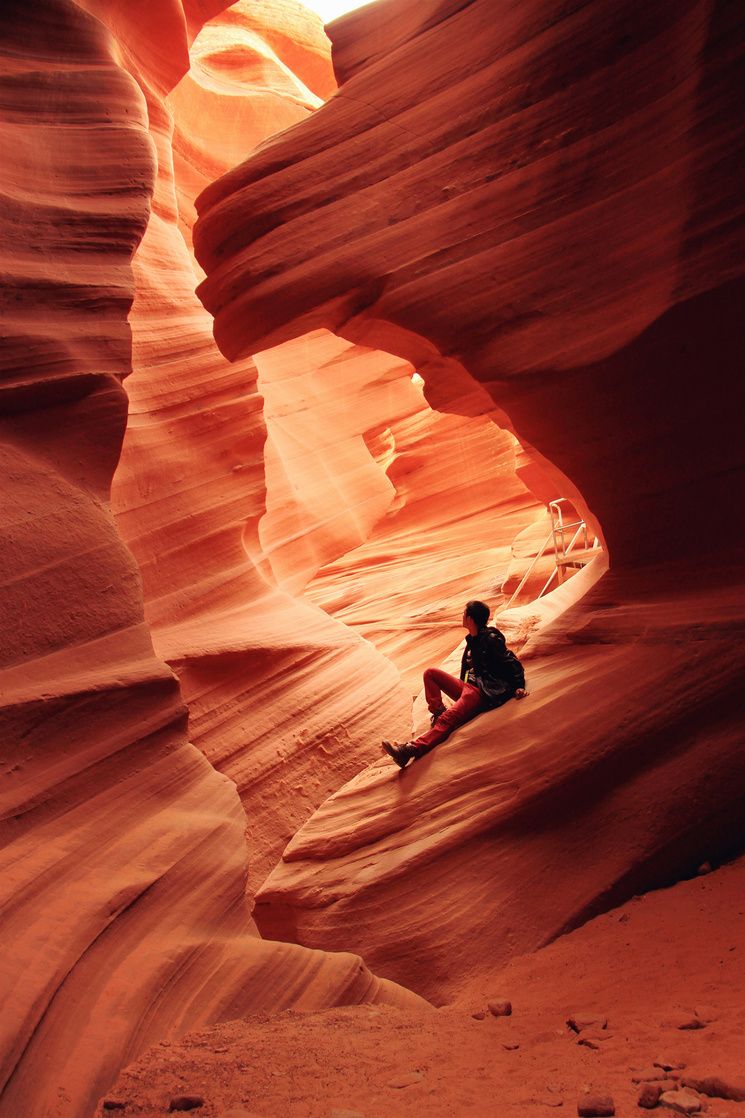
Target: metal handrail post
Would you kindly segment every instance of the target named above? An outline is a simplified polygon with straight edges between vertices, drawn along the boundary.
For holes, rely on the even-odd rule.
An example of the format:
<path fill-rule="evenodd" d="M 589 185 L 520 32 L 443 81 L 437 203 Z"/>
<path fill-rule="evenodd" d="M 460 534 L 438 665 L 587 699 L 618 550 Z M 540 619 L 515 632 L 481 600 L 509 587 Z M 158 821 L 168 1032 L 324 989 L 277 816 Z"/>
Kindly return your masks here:
<path fill-rule="evenodd" d="M 509 609 L 526 583 L 530 575 L 537 564 L 542 557 L 553 537 L 553 533 L 550 533 L 544 542 L 541 548 L 531 563 L 509 601 L 504 608 Z"/>

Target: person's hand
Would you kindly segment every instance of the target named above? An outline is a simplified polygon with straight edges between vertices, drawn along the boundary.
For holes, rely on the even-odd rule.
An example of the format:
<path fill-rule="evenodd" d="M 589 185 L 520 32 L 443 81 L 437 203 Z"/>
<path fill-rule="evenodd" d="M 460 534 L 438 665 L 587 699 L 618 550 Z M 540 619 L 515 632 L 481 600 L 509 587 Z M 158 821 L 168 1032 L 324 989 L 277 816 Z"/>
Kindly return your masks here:
<path fill-rule="evenodd" d="M 524 688 L 518 688 L 515 693 L 515 698 L 520 699 L 525 697 L 530 693 Z"/>

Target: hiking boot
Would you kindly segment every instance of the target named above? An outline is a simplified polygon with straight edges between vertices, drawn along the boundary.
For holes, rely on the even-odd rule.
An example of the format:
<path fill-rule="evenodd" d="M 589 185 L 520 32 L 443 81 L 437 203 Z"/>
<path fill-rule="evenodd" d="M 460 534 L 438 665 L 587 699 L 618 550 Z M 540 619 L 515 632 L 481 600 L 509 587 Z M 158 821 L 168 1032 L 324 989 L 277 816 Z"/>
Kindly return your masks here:
<path fill-rule="evenodd" d="M 383 740 L 382 745 L 383 751 L 388 754 L 401 769 L 405 768 L 407 762 L 417 755 L 416 750 L 410 743 L 400 743 Z"/>
<path fill-rule="evenodd" d="M 439 711 L 431 713 L 430 718 L 430 724 L 433 729 L 440 716 L 445 712 L 446 707 L 442 707 Z"/>

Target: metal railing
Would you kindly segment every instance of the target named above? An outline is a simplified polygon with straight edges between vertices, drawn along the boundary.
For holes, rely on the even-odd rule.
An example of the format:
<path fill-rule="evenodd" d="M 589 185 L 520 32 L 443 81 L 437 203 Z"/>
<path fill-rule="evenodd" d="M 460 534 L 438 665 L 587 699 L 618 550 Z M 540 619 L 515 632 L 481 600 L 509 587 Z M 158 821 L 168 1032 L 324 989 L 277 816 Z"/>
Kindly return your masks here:
<path fill-rule="evenodd" d="M 567 557 L 571 554 L 578 538 L 582 536 L 584 543 L 584 550 L 588 551 L 587 523 L 582 519 L 567 522 L 564 519 L 562 506 L 569 503 L 566 498 L 559 498 L 550 502 L 548 507 L 552 523 L 551 531 L 527 569 L 504 609 L 509 609 L 517 598 L 549 546 L 553 541 L 556 564 L 548 579 L 537 596 L 539 598 L 546 594 L 555 578 L 560 584 L 564 577 Z M 566 535 L 571 528 L 575 530 L 567 547 Z"/>

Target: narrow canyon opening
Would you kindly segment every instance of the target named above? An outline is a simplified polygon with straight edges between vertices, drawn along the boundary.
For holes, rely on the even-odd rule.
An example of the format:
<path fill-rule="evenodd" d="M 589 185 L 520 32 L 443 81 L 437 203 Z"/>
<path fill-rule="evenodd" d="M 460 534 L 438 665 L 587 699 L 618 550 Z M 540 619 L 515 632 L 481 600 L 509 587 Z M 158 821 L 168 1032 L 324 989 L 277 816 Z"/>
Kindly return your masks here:
<path fill-rule="evenodd" d="M 462 643 L 460 617 L 465 599 L 486 598 L 497 616 L 518 589 L 513 609 L 498 621 L 517 652 L 545 619 L 552 619 L 594 583 L 595 574 L 529 608 L 539 593 L 572 576 L 577 568 L 557 565 L 560 536 L 551 530 L 548 500 L 562 496 L 544 470 L 495 419 L 495 413 L 460 415 L 430 408 L 423 378 L 403 359 L 319 329 L 230 365 L 218 350 L 195 288 L 204 274 L 193 256 L 194 199 L 206 186 L 292 125 L 314 113 L 336 89 L 328 42 L 319 19 L 294 0 L 261 4 L 242 0 L 207 22 L 190 47 L 190 69 L 161 104 L 149 103 L 150 120 L 158 126 L 158 171 L 151 219 L 134 259 L 133 371 L 127 381 L 129 415 L 124 447 L 111 492 L 116 521 L 142 572 L 147 616 L 157 653 L 176 671 L 190 714 L 190 738 L 217 769 L 233 779 L 246 807 L 252 893 L 288 843 L 322 801 L 351 777 L 385 733 L 409 735 L 423 667 L 443 663 Z M 368 640 L 383 659 L 361 671 L 359 689 L 334 715 L 339 634 L 332 626 L 324 637 L 314 606 L 345 627 L 361 665 L 366 653 L 354 644 L 356 634 Z M 249 702 L 250 692 L 280 686 L 285 712 L 278 726 L 272 703 Z M 365 722 L 370 671 L 377 672 L 376 723 Z M 322 776 L 312 771 L 311 754 L 317 749 L 334 754 Z M 582 540 L 560 537 L 578 555 Z M 312 668 L 314 640 L 325 650 Z"/>
<path fill-rule="evenodd" d="M 434 411 L 426 401 L 424 379 L 404 360 L 319 331 L 255 356 L 267 430 L 265 448 L 266 510 L 258 526 L 259 552 L 248 555 L 270 581 L 295 596 L 300 593 L 367 639 L 394 664 L 412 693 L 420 691 L 423 666 L 441 664 L 461 642 L 460 617 L 466 599 L 486 598 L 518 650 L 542 620 L 541 607 L 531 613 L 531 604 L 567 582 L 602 551 L 570 501 L 559 497 L 545 505 L 522 481 L 521 468 L 547 492 L 553 492 L 549 478 L 539 473 L 512 434 L 499 427 L 490 415 L 466 416 Z M 585 578 L 558 608 L 568 607 L 591 581 Z"/>
<path fill-rule="evenodd" d="M 0 354 L 2 832 L 0 1118 L 88 1118 L 97 1108 L 156 1116 L 188 1106 L 205 1114 L 368 1115 L 520 1113 L 586 1100 L 588 1084 L 603 1089 L 601 1113 L 632 1113 L 649 1086 L 699 1109 L 710 1090 L 741 1100 L 743 858 L 744 753 L 741 746 L 743 526 L 731 504 L 742 478 L 743 132 L 744 11 L 733 1 L 377 0 L 330 27 L 338 92 L 322 23 L 296 0 L 190 0 L 6 0 L 0 12 L 0 247 L 6 284 Z M 462 603 L 484 597 L 527 668 L 529 698 L 484 711 L 403 770 L 379 746 L 429 723 L 418 694 L 424 665 L 456 666 Z"/>

